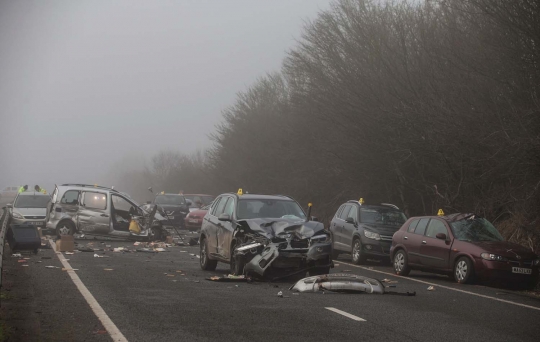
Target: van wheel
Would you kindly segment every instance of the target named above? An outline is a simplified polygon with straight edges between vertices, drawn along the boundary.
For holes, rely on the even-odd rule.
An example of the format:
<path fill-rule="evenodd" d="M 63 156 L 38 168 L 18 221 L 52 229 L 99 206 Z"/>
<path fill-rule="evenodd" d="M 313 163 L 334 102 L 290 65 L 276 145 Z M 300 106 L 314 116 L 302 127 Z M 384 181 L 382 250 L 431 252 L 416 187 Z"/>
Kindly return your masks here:
<path fill-rule="evenodd" d="M 57 225 L 56 230 L 57 237 L 60 238 L 63 236 L 70 235 L 68 236 L 74 235 L 75 231 L 75 226 L 73 222 L 69 221 L 63 221 Z"/>
<path fill-rule="evenodd" d="M 404 250 L 400 249 L 395 253 L 393 263 L 394 272 L 398 275 L 403 276 L 407 276 L 410 272 L 410 268 L 408 264 L 407 254 L 406 254 Z"/>
<path fill-rule="evenodd" d="M 209 271 L 213 271 L 216 269 L 217 265 L 217 260 L 210 260 L 208 257 L 209 253 L 208 252 L 207 239 L 203 238 L 200 242 L 200 263 L 201 269 Z"/>
<path fill-rule="evenodd" d="M 466 257 L 461 257 L 456 261 L 454 268 L 454 277 L 457 283 L 462 283 L 464 284 L 472 282 L 474 277 L 474 268 L 470 259 Z"/>

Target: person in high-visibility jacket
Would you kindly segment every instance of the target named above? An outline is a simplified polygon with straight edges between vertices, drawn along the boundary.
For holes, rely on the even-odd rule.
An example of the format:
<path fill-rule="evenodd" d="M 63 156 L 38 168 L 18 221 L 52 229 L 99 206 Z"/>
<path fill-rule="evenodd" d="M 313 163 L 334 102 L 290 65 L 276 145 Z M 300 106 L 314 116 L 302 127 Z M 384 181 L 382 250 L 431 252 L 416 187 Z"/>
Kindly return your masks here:
<path fill-rule="evenodd" d="M 20 193 L 24 192 L 28 189 L 28 185 L 23 185 L 25 186 L 21 186 L 18 191 L 18 193 Z"/>
<path fill-rule="evenodd" d="M 34 188 L 36 192 L 41 192 L 39 193 L 47 194 L 46 190 L 45 189 L 40 187 L 39 185 L 35 185 L 35 188 Z"/>

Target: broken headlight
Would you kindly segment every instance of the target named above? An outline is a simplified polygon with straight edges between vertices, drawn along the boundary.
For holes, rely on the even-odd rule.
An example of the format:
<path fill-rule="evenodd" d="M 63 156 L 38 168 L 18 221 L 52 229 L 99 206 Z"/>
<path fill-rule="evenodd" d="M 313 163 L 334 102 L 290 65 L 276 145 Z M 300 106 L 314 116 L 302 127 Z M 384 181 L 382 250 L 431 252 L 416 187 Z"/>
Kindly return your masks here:
<path fill-rule="evenodd" d="M 487 253 L 483 253 L 482 252 L 481 257 L 486 260 L 499 261 L 508 261 L 508 259 L 504 257 L 498 255 Z"/>
<path fill-rule="evenodd" d="M 377 233 L 372 232 L 367 230 L 364 230 L 364 236 L 370 239 L 379 240 L 381 239 L 379 234 Z"/>
<path fill-rule="evenodd" d="M 262 244 L 257 242 L 258 243 L 254 243 L 240 247 L 237 248 L 236 251 L 240 252 L 252 249 L 257 247 L 262 246 Z"/>
<path fill-rule="evenodd" d="M 310 245 L 314 244 L 315 243 L 323 243 L 330 242 L 331 238 L 330 239 L 330 235 L 324 234 L 319 234 L 321 235 L 317 235 L 310 238 Z"/>
<path fill-rule="evenodd" d="M 13 218 L 18 219 L 24 219 L 23 215 L 20 214 L 16 212 L 13 212 L 12 215 Z"/>

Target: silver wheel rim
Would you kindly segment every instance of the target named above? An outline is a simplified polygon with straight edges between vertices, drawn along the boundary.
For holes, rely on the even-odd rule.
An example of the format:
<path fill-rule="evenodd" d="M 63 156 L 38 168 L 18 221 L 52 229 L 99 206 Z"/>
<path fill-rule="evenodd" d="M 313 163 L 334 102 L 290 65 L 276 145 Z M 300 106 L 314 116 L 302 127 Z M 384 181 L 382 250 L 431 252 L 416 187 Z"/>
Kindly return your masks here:
<path fill-rule="evenodd" d="M 462 281 L 466 278 L 468 270 L 468 267 L 466 261 L 462 260 L 461 261 L 460 260 L 456 266 L 456 270 L 455 273 L 458 280 Z"/>
<path fill-rule="evenodd" d="M 201 244 L 200 255 L 200 261 L 202 265 L 204 265 L 206 260 L 206 244 L 204 240 L 204 244 Z"/>
<path fill-rule="evenodd" d="M 405 263 L 405 259 L 403 254 L 402 253 L 398 253 L 395 257 L 394 263 L 394 267 L 397 272 L 401 272 L 403 270 Z"/>
<path fill-rule="evenodd" d="M 59 233 L 60 236 L 69 235 L 70 231 L 70 228 L 66 225 L 64 224 L 63 226 L 58 229 Z"/>
<path fill-rule="evenodd" d="M 356 241 L 353 247 L 353 258 L 355 261 L 360 259 L 360 243 L 357 241 Z"/>

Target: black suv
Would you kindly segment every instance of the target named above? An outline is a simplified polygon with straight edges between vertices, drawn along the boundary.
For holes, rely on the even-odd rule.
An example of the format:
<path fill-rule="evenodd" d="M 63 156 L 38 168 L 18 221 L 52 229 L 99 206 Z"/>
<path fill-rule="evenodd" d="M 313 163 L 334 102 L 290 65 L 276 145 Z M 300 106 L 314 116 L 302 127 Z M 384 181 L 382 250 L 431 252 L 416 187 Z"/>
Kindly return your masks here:
<path fill-rule="evenodd" d="M 340 253 L 352 253 L 352 261 L 356 264 L 363 264 L 368 257 L 381 259 L 389 257 L 393 234 L 400 229 L 407 219 L 404 213 L 396 206 L 391 204 L 371 205 L 362 205 L 360 201 L 351 200 L 341 205 L 332 220 L 330 226 L 330 231 L 332 235 L 333 247 L 333 259 L 337 259 Z"/>
<path fill-rule="evenodd" d="M 218 261 L 230 264 L 231 273 L 251 275 L 276 279 L 308 271 L 311 275 L 327 274 L 332 266 L 330 235 L 321 222 L 307 220 L 305 213 L 299 204 L 289 196 L 269 195 L 239 194 L 232 193 L 222 194 L 215 199 L 203 220 L 200 238 L 200 265 L 203 270 L 215 270 Z"/>

